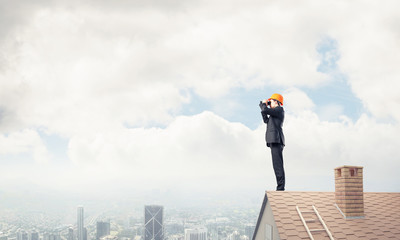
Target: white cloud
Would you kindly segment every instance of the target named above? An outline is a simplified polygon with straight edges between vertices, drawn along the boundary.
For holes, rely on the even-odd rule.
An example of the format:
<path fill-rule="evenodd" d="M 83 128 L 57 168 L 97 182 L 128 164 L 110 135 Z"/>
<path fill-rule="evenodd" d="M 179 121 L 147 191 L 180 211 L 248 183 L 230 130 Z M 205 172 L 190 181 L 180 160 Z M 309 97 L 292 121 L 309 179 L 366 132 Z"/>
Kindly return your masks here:
<path fill-rule="evenodd" d="M 131 129 L 121 129 L 121 131 L 105 132 L 91 136 L 78 136 L 71 139 L 69 146 L 69 156 L 78 166 L 90 168 L 100 166 L 113 174 L 141 179 L 143 181 L 148 178 L 154 180 L 159 184 L 166 179 L 181 179 L 185 182 L 201 181 L 208 182 L 207 178 L 220 178 L 233 177 L 237 175 L 241 178 L 250 177 L 254 174 L 254 164 L 262 165 L 263 161 L 257 157 L 264 149 L 263 136 L 258 136 L 244 125 L 237 123 L 230 123 L 210 112 L 205 112 L 191 117 L 178 117 L 165 129 L 154 128 L 146 129 L 141 128 Z"/>
<path fill-rule="evenodd" d="M 296 88 L 290 88 L 283 93 L 284 99 L 284 108 L 289 110 L 290 112 L 297 113 L 301 113 L 304 111 L 309 110 L 313 110 L 315 106 L 315 105 L 311 99 L 307 96 L 307 94 L 300 90 Z"/>
<path fill-rule="evenodd" d="M 0 135 L 0 155 L 6 156 L 6 158 L 15 155 L 26 154 L 31 157 L 35 162 L 40 164 L 47 163 L 50 159 L 50 155 L 45 145 L 39 135 L 35 130 L 27 129 L 20 131 L 16 132 L 6 135 Z"/>
<path fill-rule="evenodd" d="M 42 167 L 20 168 L 19 173 L 26 180 L 34 184 L 52 189 L 63 189 L 67 191 L 101 193 L 104 186 L 127 187 L 138 189 L 165 188 L 176 189 L 186 189 L 195 188 L 200 191 L 217 192 L 231 191 L 236 188 L 241 189 L 252 189 L 257 188 L 263 192 L 266 179 L 265 174 L 266 162 L 266 149 L 264 141 L 263 127 L 253 131 L 239 123 L 231 123 L 210 112 L 204 112 L 198 115 L 187 117 L 182 116 L 177 118 L 165 129 L 157 128 L 136 128 L 132 129 L 122 128 L 90 135 L 77 135 L 69 140 L 68 154 L 74 165 L 63 165 L 59 167 L 56 163 Z M 14 179 L 14 183 L 22 181 L 11 174 L 16 168 L 8 166 L 0 171 L 6 179 Z M 25 174 L 31 171 L 35 174 Z"/>
<path fill-rule="evenodd" d="M 233 88 L 255 89 L 260 87 L 283 88 L 287 115 L 284 127 L 287 140 L 285 158 L 288 174 L 288 186 L 298 189 L 316 187 L 298 185 L 304 181 L 312 184 L 315 172 L 323 174 L 342 164 L 364 165 L 371 178 L 365 179 L 372 185 L 384 178 L 399 182 L 393 169 L 399 168 L 396 150 L 398 144 L 400 99 L 398 92 L 400 71 L 396 64 L 400 61 L 397 1 L 380 4 L 376 2 L 329 2 L 310 1 L 306 3 L 288 2 L 186 2 L 182 4 L 170 2 L 160 5 L 147 1 L 115 5 L 106 2 L 88 2 L 75 8 L 69 3 L 45 4 L 13 12 L 13 17 L 0 13 L 11 25 L 0 24 L 1 39 L 0 44 L 0 126 L 3 155 L 29 152 L 37 162 L 48 161 L 47 150 L 35 129 L 41 128 L 69 139 L 68 156 L 75 165 L 62 174 L 51 173 L 56 181 L 49 182 L 47 176 L 36 177 L 41 184 L 69 184 L 79 181 L 94 185 L 100 180 L 115 182 L 130 181 L 141 183 L 151 174 L 160 175 L 151 184 L 186 181 L 197 184 L 207 180 L 230 185 L 260 184 L 261 188 L 274 189 L 274 179 L 268 151 L 264 144 L 264 125 L 253 131 L 243 125 L 229 122 L 209 112 L 189 117 L 179 116 L 182 105 L 191 101 L 190 91 L 202 97 L 212 99 L 222 98 Z M 318 117 L 313 111 L 318 103 L 299 89 L 304 86 L 316 88 L 330 79 L 316 70 L 320 62 L 316 46 L 326 35 L 337 41 L 339 58 L 338 67 L 346 77 L 353 91 L 374 116 L 363 116 L 353 123 L 344 116 L 337 122 L 323 121 L 333 116 Z M 389 117 L 395 119 L 392 124 L 381 123 L 374 118 Z M 341 109 L 336 106 L 326 112 L 335 115 L 341 114 Z M 395 186 L 388 184 L 387 190 L 399 190 Z M 162 126 L 165 128 L 146 128 L 152 126 Z M 48 168 L 39 171 L 52 172 Z M 379 190 L 377 185 L 370 189 Z"/>
<path fill-rule="evenodd" d="M 339 50 L 341 54 L 341 58 L 338 64 L 348 77 L 353 91 L 363 102 L 375 117 L 382 118 L 392 117 L 399 121 L 400 117 L 399 113 L 391 110 L 400 108 L 400 100 L 398 92 L 400 85 L 396 79 L 400 77 L 400 72 L 396 63 L 400 62 L 400 56 L 399 37 L 400 31 L 398 26 L 399 18 L 396 10 L 399 3 L 395 1 L 388 2 L 384 5 L 376 1 L 370 1 L 368 5 L 363 5 L 359 12 L 348 9 L 344 13 L 353 19 L 355 19 L 340 27 L 336 27 L 332 32 L 339 43 Z"/>
<path fill-rule="evenodd" d="M 269 149 L 264 145 L 265 124 L 255 130 L 251 130 L 242 124 L 229 122 L 210 112 L 204 112 L 198 115 L 187 117 L 178 117 L 166 128 L 141 128 L 129 129 L 123 128 L 113 131 L 105 131 L 92 135 L 77 135 L 70 140 L 68 154 L 74 165 L 58 168 L 57 165 L 33 166 L 28 169 L 19 168 L 19 174 L 33 183 L 55 189 L 100 193 L 104 186 L 130 187 L 137 189 L 161 188 L 166 189 L 196 189 L 200 191 L 217 192 L 245 189 L 254 189 L 258 191 L 275 189 L 275 181 Z M 393 132 L 399 132 L 399 125 L 380 123 L 364 114 L 356 123 L 344 118 L 341 122 L 321 121 L 316 114 L 310 111 L 304 111 L 296 115 L 286 114 L 284 129 L 286 140 L 286 146 L 284 150 L 284 160 L 287 178 L 287 190 L 334 190 L 333 168 L 343 165 L 357 165 L 365 167 L 365 191 L 399 191 L 397 183 L 399 179 L 396 170 L 399 166 L 396 147 L 400 142 Z M 5 179 L 12 178 L 8 166 L 1 170 Z M 36 174 L 26 174 L 27 170 Z M 8 144 L 16 145 L 9 140 Z"/>
<path fill-rule="evenodd" d="M 396 111 L 389 111 L 369 99 L 376 98 L 382 99 L 394 110 L 399 102 L 396 90 L 398 71 L 394 64 L 400 54 L 390 54 L 397 51 L 396 9 L 374 4 L 363 4 L 363 11 L 371 17 L 369 21 L 350 10 L 353 3 L 345 5 L 334 2 L 319 4 L 310 1 L 307 5 L 272 3 L 260 6 L 258 2 L 244 4 L 237 2 L 229 7 L 210 2 L 176 5 L 168 11 L 166 5 L 146 5 L 127 4 L 127 9 L 120 7 L 111 7 L 105 2 L 95 7 L 85 4 L 78 8 L 64 8 L 67 3 L 32 8 L 30 19 L 10 35 L 3 44 L 7 55 L 16 56 L 14 60 L 8 59 L 7 69 L 0 76 L 3 91 L 0 101 L 10 116 L 8 120 L 26 127 L 43 125 L 57 132 L 70 136 L 78 132 L 87 131 L 92 132 L 110 123 L 115 124 L 145 125 L 149 123 L 168 124 L 179 108 L 190 99 L 182 95 L 182 90 L 192 89 L 201 96 L 211 98 L 221 97 L 234 87 L 253 88 L 269 85 L 291 87 L 304 85 L 314 87 L 328 79 L 325 75 L 316 71 L 320 61 L 316 48 L 322 37 L 328 35 L 338 42 L 341 58 L 339 63 L 340 67 L 348 77 L 353 90 L 369 109 L 376 115 L 398 117 Z M 344 24 L 336 19 L 339 11 L 342 18 L 353 24 Z M 376 8 L 381 8 L 385 11 L 381 13 Z M 363 28 L 363 24 L 373 27 Z"/>
<path fill-rule="evenodd" d="M 399 168 L 399 163 L 396 151 L 394 146 L 398 146 L 400 142 L 394 133 L 400 132 L 398 125 L 380 123 L 364 115 L 355 124 L 345 118 L 342 122 L 332 122 L 322 121 L 312 112 L 295 117 L 288 115 L 285 127 L 286 138 L 287 142 L 286 153 L 286 164 L 288 171 L 288 175 L 297 180 L 292 182 L 296 188 L 305 189 L 316 188 L 312 184 L 314 178 L 325 175 L 335 167 L 343 165 L 349 165 L 364 166 L 366 172 L 369 172 L 365 176 L 365 191 L 400 191 L 395 183 L 399 181 L 394 169 Z M 333 189 L 333 182 L 329 189 Z M 332 172 L 331 180 L 334 178 Z"/>
<path fill-rule="evenodd" d="M 219 97 L 234 87 L 250 88 L 265 85 L 266 82 L 289 84 L 294 81 L 300 84 L 309 84 L 321 78 L 321 74 L 315 71 L 318 61 L 312 41 L 299 51 L 301 42 L 292 42 L 291 37 L 282 39 L 276 35 L 275 23 L 267 20 L 278 10 L 274 7 L 259 10 L 255 6 L 242 12 L 238 17 L 231 15 L 236 9 L 226 10 L 223 15 L 219 15 L 219 11 L 210 13 L 206 19 L 203 14 L 208 11 L 207 5 L 185 11 L 179 11 L 174 15 L 156 9 L 147 9 L 142 12 L 131 9 L 135 14 L 117 9 L 110 12 L 101 8 L 89 8 L 84 6 L 78 9 L 50 7 L 36 10 L 31 20 L 7 41 L 18 41 L 18 59 L 13 66 L 0 76 L 4 93 L 1 99 L 7 112 L 12 113 L 14 123 L 24 126 L 45 126 L 55 132 L 70 136 L 78 132 L 92 132 L 105 127 L 110 123 L 119 124 L 124 121 L 132 125 L 145 125 L 149 122 L 165 124 L 171 121 L 171 114 L 189 99 L 181 94 L 181 90 L 192 89 L 202 97 Z M 293 37 L 298 34 L 294 27 L 287 33 Z M 103 18 L 104 11 L 114 17 Z M 21 91 L 18 97 L 9 92 Z M 4 83 L 9 80 L 15 83 L 9 86 Z M 251 82 L 247 80 L 251 76 L 255 76 Z M 286 55 L 276 49 L 285 50 Z"/>
<path fill-rule="evenodd" d="M 343 106 L 338 104 L 327 104 L 329 105 L 322 106 L 320 110 L 318 111 L 318 115 L 321 120 L 330 121 L 334 121 L 338 119 L 338 118 L 342 116 L 345 117 L 343 114 Z"/>

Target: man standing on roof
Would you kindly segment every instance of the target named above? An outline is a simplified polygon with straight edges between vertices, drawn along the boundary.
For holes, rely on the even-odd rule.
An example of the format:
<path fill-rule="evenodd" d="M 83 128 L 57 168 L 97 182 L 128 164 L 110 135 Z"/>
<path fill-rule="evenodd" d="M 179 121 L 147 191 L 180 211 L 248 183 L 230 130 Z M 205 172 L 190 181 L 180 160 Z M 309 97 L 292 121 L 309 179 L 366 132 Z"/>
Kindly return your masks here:
<path fill-rule="evenodd" d="M 277 183 L 277 191 L 285 191 L 285 175 L 283 161 L 283 156 L 282 152 L 285 145 L 285 140 L 282 128 L 284 120 L 283 98 L 282 95 L 275 93 L 268 100 L 260 101 L 261 112 L 263 120 L 267 124 L 266 137 L 266 142 L 267 146 L 271 148 L 272 161 Z"/>

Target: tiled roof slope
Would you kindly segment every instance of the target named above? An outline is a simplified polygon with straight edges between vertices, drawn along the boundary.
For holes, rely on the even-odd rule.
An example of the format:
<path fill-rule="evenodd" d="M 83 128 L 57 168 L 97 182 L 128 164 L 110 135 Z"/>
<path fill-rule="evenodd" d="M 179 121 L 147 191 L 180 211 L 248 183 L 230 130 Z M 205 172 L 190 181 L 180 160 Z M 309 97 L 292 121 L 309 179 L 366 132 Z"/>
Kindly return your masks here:
<path fill-rule="evenodd" d="M 271 206 L 274 217 L 281 239 L 310 239 L 296 209 L 297 205 L 301 211 L 313 211 L 312 205 L 314 205 L 333 236 L 334 239 L 400 239 L 400 193 L 382 193 L 364 192 L 364 208 L 365 214 L 364 218 L 352 219 L 345 219 L 335 205 L 335 192 L 295 192 L 267 191 L 266 196 Z M 317 232 L 313 234 L 314 239 L 329 239 L 326 232 Z M 309 223 L 311 229 L 313 223 Z M 306 214 L 302 214 L 306 219 Z"/>

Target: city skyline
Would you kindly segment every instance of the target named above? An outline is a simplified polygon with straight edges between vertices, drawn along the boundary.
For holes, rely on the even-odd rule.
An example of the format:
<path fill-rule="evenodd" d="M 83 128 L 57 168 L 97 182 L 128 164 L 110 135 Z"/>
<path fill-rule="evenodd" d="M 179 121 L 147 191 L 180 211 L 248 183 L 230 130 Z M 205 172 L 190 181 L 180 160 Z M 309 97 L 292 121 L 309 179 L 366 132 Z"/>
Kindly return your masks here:
<path fill-rule="evenodd" d="M 249 208 L 228 207 L 220 208 L 218 212 L 213 209 L 171 209 L 167 210 L 168 214 L 165 217 L 166 221 L 160 219 L 160 214 L 161 206 L 145 205 L 151 212 L 149 219 L 153 220 L 156 218 L 166 226 L 165 240 L 185 240 L 185 234 L 190 231 L 194 234 L 191 240 L 195 240 L 197 234 L 202 239 L 206 238 L 210 240 L 234 240 L 229 237 L 240 233 L 242 240 L 248 240 L 247 233 L 249 224 L 253 226 L 256 218 L 257 210 Z M 121 210 L 115 209 L 106 213 L 94 212 L 89 215 L 84 214 L 85 228 L 87 228 L 88 239 L 93 240 L 97 239 L 104 240 L 108 239 L 133 240 L 139 240 L 144 239 L 145 225 L 145 217 L 142 211 L 140 215 L 129 211 L 124 211 L 123 219 L 129 219 L 128 224 L 121 220 L 119 215 Z M 77 239 L 78 235 L 74 236 L 74 232 L 78 227 L 78 218 L 76 221 L 61 223 L 53 225 L 45 221 L 37 221 L 38 219 L 33 218 L 18 222 L 17 219 L 7 222 L 3 222 L 4 215 L 0 215 L 0 240 L 50 240 Z M 110 234 L 99 237 L 99 234 Z M 106 218 L 110 219 L 106 221 L 100 220 Z M 207 229 L 212 230 L 209 233 Z"/>

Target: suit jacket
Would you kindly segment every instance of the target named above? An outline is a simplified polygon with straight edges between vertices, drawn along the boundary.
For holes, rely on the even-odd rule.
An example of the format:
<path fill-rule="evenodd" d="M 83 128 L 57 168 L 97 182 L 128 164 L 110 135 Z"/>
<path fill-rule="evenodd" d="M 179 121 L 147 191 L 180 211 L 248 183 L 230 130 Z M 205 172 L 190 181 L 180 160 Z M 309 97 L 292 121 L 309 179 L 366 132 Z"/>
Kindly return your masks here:
<path fill-rule="evenodd" d="M 266 123 L 267 127 L 265 139 L 266 139 L 267 146 L 270 146 L 270 143 L 279 143 L 283 145 L 285 145 L 285 140 L 282 128 L 284 120 L 284 111 L 283 107 L 279 106 L 274 108 L 268 108 L 265 106 L 261 112 L 263 119 L 264 123 Z"/>

